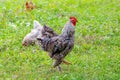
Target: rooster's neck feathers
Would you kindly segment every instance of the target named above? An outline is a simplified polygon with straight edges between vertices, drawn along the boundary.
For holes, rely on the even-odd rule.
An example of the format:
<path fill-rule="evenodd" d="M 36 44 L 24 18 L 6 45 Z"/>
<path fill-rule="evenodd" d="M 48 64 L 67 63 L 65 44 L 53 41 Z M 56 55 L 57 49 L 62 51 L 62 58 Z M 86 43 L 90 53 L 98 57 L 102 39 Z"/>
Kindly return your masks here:
<path fill-rule="evenodd" d="M 61 35 L 65 37 L 69 37 L 70 35 L 72 37 L 74 34 L 74 25 L 70 22 L 72 21 L 68 21 L 64 27 L 62 31 L 62 34 Z"/>

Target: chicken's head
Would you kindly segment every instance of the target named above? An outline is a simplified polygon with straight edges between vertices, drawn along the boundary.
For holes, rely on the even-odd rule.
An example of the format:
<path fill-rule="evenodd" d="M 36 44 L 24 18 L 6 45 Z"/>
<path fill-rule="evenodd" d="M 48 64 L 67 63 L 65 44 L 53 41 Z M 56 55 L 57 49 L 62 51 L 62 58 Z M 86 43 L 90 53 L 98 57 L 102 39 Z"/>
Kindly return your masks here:
<path fill-rule="evenodd" d="M 70 20 L 74 26 L 76 26 L 76 22 L 78 22 L 78 21 L 75 17 L 71 16 L 70 19 Z"/>
<path fill-rule="evenodd" d="M 31 36 L 33 35 L 29 34 L 25 36 L 22 42 L 22 46 L 26 46 L 33 45 L 35 44 L 35 40 L 37 40 L 33 37 Z"/>
<path fill-rule="evenodd" d="M 27 46 L 36 44 L 35 43 L 35 41 L 31 40 L 27 39 L 29 40 L 25 40 L 22 42 L 22 46 Z"/>

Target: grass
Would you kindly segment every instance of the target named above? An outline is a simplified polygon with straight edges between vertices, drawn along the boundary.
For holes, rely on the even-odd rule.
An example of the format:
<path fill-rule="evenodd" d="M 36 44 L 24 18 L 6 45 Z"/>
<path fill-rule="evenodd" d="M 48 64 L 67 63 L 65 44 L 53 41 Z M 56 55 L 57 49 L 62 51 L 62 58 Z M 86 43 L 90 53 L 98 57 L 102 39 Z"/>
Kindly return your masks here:
<path fill-rule="evenodd" d="M 52 0 L 33 0 L 33 1 L 37 7 L 37 8 L 31 11 L 25 11 L 25 6 L 24 8 L 25 0 L 0 0 L 0 55 L 0 78 L 1 80 L 8 79 L 16 79 L 24 80 L 22 79 L 32 80 L 36 79 L 37 80 L 88 80 L 119 80 L 120 78 L 120 5 L 120 1 L 118 0 L 58 0 L 60 1 Z M 73 64 L 69 66 L 63 64 L 61 65 L 63 70 L 64 71 L 60 73 L 58 70 L 53 71 L 49 71 L 52 64 L 52 60 L 48 57 L 47 53 L 43 51 L 37 46 L 22 47 L 21 42 L 25 35 L 30 32 L 30 31 L 33 27 L 33 20 L 37 20 L 42 24 L 46 24 L 53 28 L 56 32 L 60 34 L 63 27 L 66 22 L 71 15 L 72 15 L 76 16 L 79 22 L 76 27 L 75 40 L 75 45 L 73 51 L 65 58 Z"/>

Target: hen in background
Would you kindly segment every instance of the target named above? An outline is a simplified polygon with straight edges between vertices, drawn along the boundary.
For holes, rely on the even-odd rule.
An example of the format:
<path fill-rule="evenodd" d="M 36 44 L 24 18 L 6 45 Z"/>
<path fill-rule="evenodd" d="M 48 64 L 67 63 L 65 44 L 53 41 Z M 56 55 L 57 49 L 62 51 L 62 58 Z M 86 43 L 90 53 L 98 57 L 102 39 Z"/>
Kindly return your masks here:
<path fill-rule="evenodd" d="M 25 4 L 26 10 L 33 10 L 35 7 L 35 5 L 33 5 L 32 1 L 28 2 L 27 0 Z"/>
<path fill-rule="evenodd" d="M 49 37 L 49 38 L 54 36 L 58 36 L 58 34 L 53 31 L 50 27 L 46 26 L 47 25 L 42 26 L 38 21 L 34 20 L 33 24 L 35 25 L 33 25 L 34 27 L 31 31 L 31 32 L 27 34 L 24 38 L 22 42 L 22 45 L 25 46 L 34 45 L 35 44 L 37 40 L 36 40 L 38 36 L 41 37 L 39 36 Z"/>

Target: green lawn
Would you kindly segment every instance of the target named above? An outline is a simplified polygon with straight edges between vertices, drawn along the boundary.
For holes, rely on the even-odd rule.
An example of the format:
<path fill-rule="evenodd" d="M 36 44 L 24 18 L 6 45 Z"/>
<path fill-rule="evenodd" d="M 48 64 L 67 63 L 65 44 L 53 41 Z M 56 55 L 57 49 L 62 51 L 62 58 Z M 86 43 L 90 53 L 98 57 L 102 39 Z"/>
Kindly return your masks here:
<path fill-rule="evenodd" d="M 54 80 L 119 80 L 120 78 L 120 0 L 57 0 L 33 0 L 34 4 L 38 7 L 37 8 L 31 11 L 25 11 L 25 0 L 0 0 L 0 80 L 12 79 L 19 80 L 17 79 L 24 80 L 49 80 L 47 79 Z M 42 50 L 36 45 L 37 46 L 22 47 L 22 43 L 21 45 L 22 40 L 26 34 L 30 32 L 30 31 L 33 27 L 33 20 L 37 20 L 43 25 L 45 24 L 50 26 L 52 28 L 58 33 L 60 34 L 62 29 L 64 25 L 68 20 L 71 15 L 76 16 L 79 22 L 78 23 L 75 30 L 76 30 L 75 35 L 75 44 L 74 48 L 70 54 L 65 59 L 73 63 L 70 66 L 63 64 L 61 66 L 63 70 L 64 71 L 60 72 L 56 69 L 52 71 L 50 71 L 50 70 L 52 63 L 52 59 L 50 59 L 46 52 Z"/>

